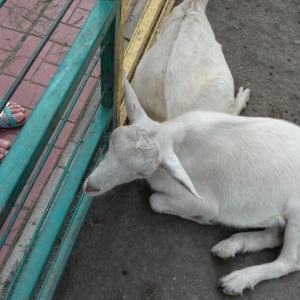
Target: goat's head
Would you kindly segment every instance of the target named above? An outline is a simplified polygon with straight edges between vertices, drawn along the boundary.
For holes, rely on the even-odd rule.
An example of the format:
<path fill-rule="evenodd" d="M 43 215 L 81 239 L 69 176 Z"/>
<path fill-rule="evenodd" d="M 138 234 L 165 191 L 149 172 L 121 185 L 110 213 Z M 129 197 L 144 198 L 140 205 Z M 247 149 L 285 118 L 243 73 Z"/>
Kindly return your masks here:
<path fill-rule="evenodd" d="M 146 114 L 140 105 L 136 96 L 125 75 L 123 73 L 123 78 L 125 93 L 125 101 L 128 117 L 132 125 L 120 127 L 114 130 L 110 138 L 109 150 L 104 159 L 84 183 L 84 191 L 91 196 L 97 196 L 111 189 L 115 186 L 137 179 L 146 178 L 152 175 L 159 167 L 163 167 L 171 176 L 185 186 L 191 193 L 200 198 L 187 174 L 181 165 L 173 150 L 172 138 L 165 132 L 162 125 L 150 119 Z"/>

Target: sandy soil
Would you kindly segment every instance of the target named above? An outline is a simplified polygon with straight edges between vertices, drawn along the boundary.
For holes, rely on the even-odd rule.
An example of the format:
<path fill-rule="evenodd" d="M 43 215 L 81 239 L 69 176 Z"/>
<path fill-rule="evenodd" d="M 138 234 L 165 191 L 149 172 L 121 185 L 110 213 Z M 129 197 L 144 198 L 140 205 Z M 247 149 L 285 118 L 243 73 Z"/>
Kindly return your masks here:
<path fill-rule="evenodd" d="M 148 203 L 149 193 L 148 187 L 138 182 L 119 187 L 93 202 L 91 209 L 54 298 L 58 300 L 69 299 L 103 299 L 108 300 L 123 299 L 138 300 L 233 299 L 224 295 L 217 285 L 218 278 L 233 271 L 244 267 L 273 261 L 281 249 L 267 250 L 257 253 L 240 255 L 231 261 L 225 261 L 212 257 L 210 253 L 211 247 L 228 236 L 234 231 L 218 226 L 205 227 L 173 216 L 159 215 L 151 211 Z M 207 14 L 218 40 L 223 46 L 223 50 L 234 77 L 237 89 L 241 84 L 252 89 L 251 99 L 244 114 L 254 116 L 265 116 L 285 119 L 300 124 L 300 0 L 211 0 L 207 9 Z M 242 299 L 291 299 L 299 299 L 300 289 L 300 273 L 295 273 L 280 279 L 260 283 L 254 291 L 246 291 Z"/>

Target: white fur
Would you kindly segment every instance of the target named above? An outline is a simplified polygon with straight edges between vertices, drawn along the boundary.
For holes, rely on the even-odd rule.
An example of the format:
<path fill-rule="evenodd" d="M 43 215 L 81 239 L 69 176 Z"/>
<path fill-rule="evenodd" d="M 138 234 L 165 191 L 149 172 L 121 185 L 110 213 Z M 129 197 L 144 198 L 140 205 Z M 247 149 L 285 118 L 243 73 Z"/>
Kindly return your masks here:
<path fill-rule="evenodd" d="M 218 111 L 233 114 L 238 114 L 246 107 L 246 103 L 249 99 L 249 90 L 240 89 L 240 91 L 234 100 L 234 82 L 232 76 L 222 52 L 221 45 L 216 41 L 214 33 L 205 14 L 205 10 L 208 0 L 185 0 L 180 6 L 175 7 L 164 23 L 157 39 L 147 54 L 143 56 L 136 70 L 134 87 L 140 103 L 150 118 L 157 121 L 164 121 L 181 115 L 186 112 L 193 110 Z"/>
<path fill-rule="evenodd" d="M 132 125 L 118 128 L 112 133 L 108 152 L 105 158 L 85 182 L 84 189 L 91 196 L 99 195 L 119 184 L 146 177 L 154 191 L 150 198 L 151 206 L 155 212 L 173 214 L 206 225 L 219 223 L 240 228 L 270 228 L 264 231 L 249 233 L 239 233 L 213 247 L 212 252 L 223 258 L 234 257 L 236 253 L 259 250 L 284 245 L 278 258 L 273 262 L 236 271 L 221 279 L 222 290 L 228 294 L 241 294 L 245 288 L 252 288 L 260 281 L 279 277 L 300 269 L 300 241 L 299 237 L 300 219 L 300 128 L 292 123 L 275 119 L 242 117 L 221 113 L 195 111 L 187 113 L 177 118 L 161 123 L 149 119 L 140 106 L 136 97 L 126 78 L 123 77 L 126 95 L 126 106 L 130 120 L 134 120 Z M 285 227 L 284 239 L 280 233 Z"/>

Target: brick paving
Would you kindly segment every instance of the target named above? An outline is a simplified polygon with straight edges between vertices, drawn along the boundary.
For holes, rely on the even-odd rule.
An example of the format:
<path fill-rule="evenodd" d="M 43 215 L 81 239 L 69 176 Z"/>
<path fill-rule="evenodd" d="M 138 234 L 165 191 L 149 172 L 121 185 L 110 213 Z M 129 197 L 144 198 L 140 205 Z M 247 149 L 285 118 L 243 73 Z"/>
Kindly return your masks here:
<path fill-rule="evenodd" d="M 0 10 L 0 99 L 4 96 L 20 72 L 49 27 L 67 1 L 63 0 L 54 0 L 50 1 L 40 0 L 8 0 Z M 83 25 L 94 5 L 96 0 L 74 0 L 72 4 L 54 33 L 46 44 L 42 51 L 13 96 L 11 100 L 25 107 L 29 115 L 35 107 L 65 55 L 68 51 L 80 29 Z M 100 66 L 97 65 L 70 117 L 35 184 L 26 201 L 5 243 L 0 252 L 0 270 L 2 269 L 23 227 L 35 205 L 40 194 L 47 182 L 62 152 L 65 148 L 72 133 L 80 117 L 82 110 L 94 89 L 100 74 Z M 0 130 L 0 138 L 6 139 L 13 142 L 21 129 L 12 129 L 8 130 Z M 7 224 L 7 222 L 0 232 L 1 237 Z M 11 215 L 16 210 L 15 206 Z"/>

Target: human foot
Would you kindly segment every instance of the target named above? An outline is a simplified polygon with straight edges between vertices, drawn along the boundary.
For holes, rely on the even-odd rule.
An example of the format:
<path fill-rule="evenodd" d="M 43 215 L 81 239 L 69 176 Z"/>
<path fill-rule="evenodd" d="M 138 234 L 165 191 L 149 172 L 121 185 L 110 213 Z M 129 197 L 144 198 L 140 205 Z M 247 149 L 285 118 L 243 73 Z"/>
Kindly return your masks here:
<path fill-rule="evenodd" d="M 0 163 L 4 158 L 7 153 L 8 153 L 8 149 L 10 148 L 11 144 L 10 142 L 4 139 L 0 139 Z"/>
<path fill-rule="evenodd" d="M 21 106 L 16 103 L 12 102 L 10 102 L 5 108 L 3 112 L 0 116 L 0 128 L 5 129 L 12 128 L 16 128 L 21 126 L 25 123 L 27 119 L 27 115 L 25 109 Z"/>

